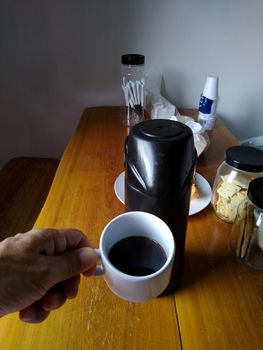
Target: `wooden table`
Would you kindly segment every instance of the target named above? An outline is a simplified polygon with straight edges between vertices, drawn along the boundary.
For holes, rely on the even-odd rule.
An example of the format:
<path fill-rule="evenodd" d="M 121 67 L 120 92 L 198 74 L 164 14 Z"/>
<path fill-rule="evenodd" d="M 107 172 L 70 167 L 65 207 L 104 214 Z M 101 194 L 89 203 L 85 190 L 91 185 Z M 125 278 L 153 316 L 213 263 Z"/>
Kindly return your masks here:
<path fill-rule="evenodd" d="M 98 277 L 82 279 L 78 296 L 75 300 L 69 301 L 61 308 L 53 312 L 46 321 L 37 325 L 24 324 L 18 320 L 17 314 L 5 316 L 0 321 L 0 348 L 4 350 L 30 350 L 47 349 L 52 350 L 121 349 L 125 350 L 154 349 L 263 349 L 263 275 L 251 272 L 237 262 L 231 255 L 229 248 L 229 237 L 231 225 L 219 220 L 210 206 L 201 212 L 189 218 L 185 255 L 186 261 L 182 287 L 173 295 L 158 298 L 145 303 L 129 303 L 118 298 L 109 291 L 103 279 Z M 64 153 L 47 199 L 34 227 L 76 227 L 84 231 L 97 246 L 100 234 L 108 221 L 124 211 L 124 207 L 115 196 L 113 188 L 115 179 L 123 169 L 123 142 L 127 131 L 121 122 L 124 115 L 124 108 L 88 108 L 82 116 L 81 120 Z M 221 122 L 217 122 L 215 130 L 210 133 L 211 147 L 199 158 L 197 170 L 212 184 L 216 169 L 223 159 L 225 149 L 238 142 Z M 193 115 L 194 110 L 185 110 L 184 114 Z"/>

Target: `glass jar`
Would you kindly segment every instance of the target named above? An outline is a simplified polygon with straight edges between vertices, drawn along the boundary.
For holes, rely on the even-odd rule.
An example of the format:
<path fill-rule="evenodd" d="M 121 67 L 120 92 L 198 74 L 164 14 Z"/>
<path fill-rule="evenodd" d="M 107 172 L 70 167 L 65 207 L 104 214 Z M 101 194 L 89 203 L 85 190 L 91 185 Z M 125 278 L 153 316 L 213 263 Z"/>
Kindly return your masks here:
<path fill-rule="evenodd" d="M 124 123 L 129 126 L 132 126 L 139 122 L 143 121 L 144 117 L 145 82 L 144 73 L 145 56 L 137 54 L 127 54 L 122 56 L 122 88 L 127 109 L 127 114 Z"/>
<path fill-rule="evenodd" d="M 258 149 L 246 146 L 234 146 L 227 149 L 225 153 L 225 160 L 218 168 L 213 187 L 212 202 L 213 207 L 217 216 L 224 221 L 232 223 L 236 217 L 237 209 L 240 203 L 244 201 L 246 197 L 248 188 L 250 181 L 258 177 L 263 177 L 263 152 Z"/>
<path fill-rule="evenodd" d="M 230 244 L 231 244 L 231 250 L 238 259 L 253 270 L 263 272 L 263 177 L 251 181 L 248 188 L 246 200 L 240 204 L 237 210 L 237 214 L 232 228 Z"/>

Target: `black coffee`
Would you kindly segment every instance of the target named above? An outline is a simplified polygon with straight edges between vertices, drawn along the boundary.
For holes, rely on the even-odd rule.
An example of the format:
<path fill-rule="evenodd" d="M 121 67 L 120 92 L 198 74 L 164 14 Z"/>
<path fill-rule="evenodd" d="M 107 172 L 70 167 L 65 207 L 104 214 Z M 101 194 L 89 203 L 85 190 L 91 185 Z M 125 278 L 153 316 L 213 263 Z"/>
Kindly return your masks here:
<path fill-rule="evenodd" d="M 119 241 L 110 249 L 108 257 L 110 261 L 117 269 L 126 274 L 136 276 L 142 276 L 151 274 L 159 270 L 165 263 L 167 258 L 164 250 L 159 243 L 153 240 L 146 237 L 140 236 L 132 236 L 123 239 Z"/>

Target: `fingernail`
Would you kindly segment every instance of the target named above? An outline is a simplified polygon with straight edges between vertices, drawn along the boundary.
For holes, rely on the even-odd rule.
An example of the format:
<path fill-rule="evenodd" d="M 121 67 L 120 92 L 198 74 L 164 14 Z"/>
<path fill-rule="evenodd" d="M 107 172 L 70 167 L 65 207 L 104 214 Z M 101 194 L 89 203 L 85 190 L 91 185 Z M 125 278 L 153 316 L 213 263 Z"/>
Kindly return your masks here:
<path fill-rule="evenodd" d="M 22 310 L 20 312 L 20 319 L 25 322 L 32 323 L 37 323 L 41 322 L 47 318 L 49 314 L 49 313 L 38 306 L 38 302 L 35 304 L 31 305 L 28 309 Z"/>
<path fill-rule="evenodd" d="M 22 312 L 20 312 L 20 319 L 24 321 L 25 322 L 33 322 L 34 318 L 34 313 L 29 309 L 30 310 L 26 310 Z"/>

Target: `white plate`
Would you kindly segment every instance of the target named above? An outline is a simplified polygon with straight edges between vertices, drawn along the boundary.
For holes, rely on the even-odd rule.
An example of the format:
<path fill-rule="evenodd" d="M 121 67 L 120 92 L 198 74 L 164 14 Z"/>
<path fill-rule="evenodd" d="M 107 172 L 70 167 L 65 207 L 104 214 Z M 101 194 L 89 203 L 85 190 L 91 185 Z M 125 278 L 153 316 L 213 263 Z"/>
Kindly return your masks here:
<path fill-rule="evenodd" d="M 114 185 L 114 190 L 117 197 L 123 204 L 125 204 L 124 199 L 124 194 L 125 196 L 124 189 L 124 184 L 125 172 L 122 172 L 116 179 Z"/>
<path fill-rule="evenodd" d="M 189 215 L 193 215 L 199 212 L 205 208 L 209 203 L 211 199 L 211 188 L 209 184 L 205 178 L 201 175 L 198 173 L 196 173 L 196 183 L 200 196 L 199 198 L 193 199 L 191 200 L 190 204 Z M 125 174 L 123 171 L 117 178 L 115 181 L 114 186 L 114 190 L 117 197 L 124 205 L 124 178 Z"/>
<path fill-rule="evenodd" d="M 193 215 L 201 211 L 205 208 L 207 207 L 211 200 L 211 196 L 212 192 L 210 185 L 206 179 L 201 175 L 197 172 L 195 175 L 195 180 L 199 193 L 200 197 L 195 199 L 191 199 L 190 204 L 189 215 Z"/>

